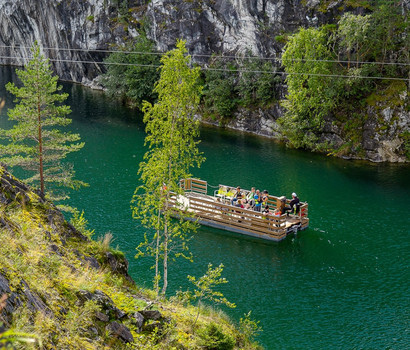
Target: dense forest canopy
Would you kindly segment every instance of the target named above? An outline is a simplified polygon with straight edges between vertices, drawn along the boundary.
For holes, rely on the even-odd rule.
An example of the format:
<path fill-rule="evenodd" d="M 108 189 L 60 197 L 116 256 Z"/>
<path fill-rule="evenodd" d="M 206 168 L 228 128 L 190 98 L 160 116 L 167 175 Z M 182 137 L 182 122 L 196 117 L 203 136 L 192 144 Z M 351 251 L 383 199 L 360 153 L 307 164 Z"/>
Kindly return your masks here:
<path fill-rule="evenodd" d="M 287 73 L 288 94 L 283 104 L 287 111 L 281 119 L 284 134 L 293 146 L 315 149 L 319 147 L 330 149 L 332 145 L 318 143 L 318 133 L 322 131 L 326 119 L 331 118 L 333 122 L 341 125 L 347 139 L 353 140 L 349 146 L 359 147 L 361 126 L 367 117 L 367 107 L 383 99 L 386 93 L 395 97 L 396 103 L 404 105 L 405 101 L 401 101 L 396 97 L 407 90 L 406 81 L 409 77 L 409 43 L 407 35 L 409 21 L 397 2 L 375 2 L 374 7 L 363 14 L 344 13 L 336 23 L 315 28 L 302 28 L 290 37 L 285 45 L 282 63 Z M 403 138 L 407 140 L 407 152 L 409 151 L 408 134 L 404 134 Z"/>

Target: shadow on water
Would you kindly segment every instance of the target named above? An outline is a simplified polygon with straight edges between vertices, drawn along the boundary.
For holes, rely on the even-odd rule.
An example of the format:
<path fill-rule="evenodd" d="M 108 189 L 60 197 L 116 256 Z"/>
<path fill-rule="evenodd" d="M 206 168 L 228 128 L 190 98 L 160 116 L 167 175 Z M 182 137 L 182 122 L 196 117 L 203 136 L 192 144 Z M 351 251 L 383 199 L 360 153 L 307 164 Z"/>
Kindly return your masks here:
<path fill-rule="evenodd" d="M 120 100 L 113 100 L 106 95 L 103 91 L 87 89 L 78 84 L 62 82 L 63 91 L 69 94 L 66 104 L 71 106 L 72 110 L 72 114 L 71 117 L 79 121 L 84 121 L 88 123 L 100 123 L 109 122 L 123 124 L 132 124 L 143 129 L 144 125 L 142 119 L 143 115 L 139 110 L 127 108 Z"/>

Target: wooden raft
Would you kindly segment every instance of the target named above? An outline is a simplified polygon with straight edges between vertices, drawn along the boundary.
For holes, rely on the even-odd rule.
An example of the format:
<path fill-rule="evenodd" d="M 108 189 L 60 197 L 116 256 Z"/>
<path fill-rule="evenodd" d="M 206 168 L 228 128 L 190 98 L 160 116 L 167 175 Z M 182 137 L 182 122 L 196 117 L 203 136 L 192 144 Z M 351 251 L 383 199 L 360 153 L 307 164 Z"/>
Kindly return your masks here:
<path fill-rule="evenodd" d="M 208 186 L 206 181 L 191 178 L 189 179 L 181 180 L 181 186 L 184 190 L 184 195 L 171 197 L 171 206 L 176 206 L 194 214 L 194 218 L 186 218 L 190 220 L 197 220 L 201 224 L 213 227 L 273 241 L 282 241 L 287 235 L 307 228 L 309 224 L 308 211 L 308 203 L 301 202 L 300 212 L 296 215 L 290 214 L 284 214 L 280 216 L 267 215 L 260 212 L 233 206 L 230 203 L 231 197 L 220 195 L 215 191 L 214 195 L 208 195 Z M 272 212 L 280 203 L 279 197 L 269 195 L 268 204 Z M 229 188 L 229 186 L 220 185 L 219 188 Z M 243 190 L 244 194 L 250 191 Z"/>

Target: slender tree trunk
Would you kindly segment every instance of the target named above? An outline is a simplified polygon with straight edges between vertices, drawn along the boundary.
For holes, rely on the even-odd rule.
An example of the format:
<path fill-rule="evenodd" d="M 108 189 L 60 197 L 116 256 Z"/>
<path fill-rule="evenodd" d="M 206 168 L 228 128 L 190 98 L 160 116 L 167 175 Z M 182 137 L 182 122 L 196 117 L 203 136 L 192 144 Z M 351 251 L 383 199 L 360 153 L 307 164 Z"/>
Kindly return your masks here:
<path fill-rule="evenodd" d="M 166 217 L 166 220 L 164 230 L 164 258 L 163 269 L 164 277 L 163 275 L 164 280 L 162 292 L 163 295 L 165 295 L 167 288 L 168 280 L 167 282 L 168 270 L 167 262 L 168 254 L 168 220 Z"/>
<path fill-rule="evenodd" d="M 43 165 L 43 153 L 42 136 L 41 115 L 41 106 L 40 97 L 40 93 L 38 90 L 37 95 L 38 99 L 37 103 L 38 123 L 38 132 L 39 152 L 39 163 L 40 183 L 40 189 L 42 194 L 44 194 L 44 186 Z"/>
<path fill-rule="evenodd" d="M 199 317 L 201 308 L 201 302 L 202 296 L 201 296 L 198 301 L 197 308 L 197 314 L 194 322 L 192 326 L 192 331 L 194 334 L 195 330 L 195 327 Z"/>
<path fill-rule="evenodd" d="M 168 179 L 165 208 L 165 216 L 164 239 L 164 259 L 163 263 L 164 275 L 163 277 L 164 281 L 162 293 L 165 295 L 167 287 L 168 281 L 167 282 L 168 270 L 167 262 L 168 256 L 168 244 L 169 240 L 168 231 L 168 222 L 169 220 L 168 209 L 171 185 L 172 161 L 173 160 L 172 155 L 173 136 L 176 119 L 175 115 L 173 115 L 172 118 L 171 128 L 170 143 L 169 161 L 168 166 Z"/>
<path fill-rule="evenodd" d="M 155 283 L 156 297 L 158 297 L 159 293 L 159 255 L 160 235 L 160 231 L 159 227 L 160 221 L 161 212 L 159 209 L 158 215 L 158 219 L 157 223 L 158 227 L 157 233 L 156 250 L 156 257 L 155 276 Z"/>
<path fill-rule="evenodd" d="M 169 238 L 168 233 L 169 217 L 168 213 L 169 207 L 170 186 L 170 182 L 169 180 L 167 186 L 166 199 L 164 211 L 164 217 L 165 221 L 164 226 L 164 248 L 163 269 L 163 285 L 162 294 L 165 295 L 167 288 L 168 283 L 167 279 L 168 275 L 168 265 L 167 267 L 168 259 L 168 244 Z"/>

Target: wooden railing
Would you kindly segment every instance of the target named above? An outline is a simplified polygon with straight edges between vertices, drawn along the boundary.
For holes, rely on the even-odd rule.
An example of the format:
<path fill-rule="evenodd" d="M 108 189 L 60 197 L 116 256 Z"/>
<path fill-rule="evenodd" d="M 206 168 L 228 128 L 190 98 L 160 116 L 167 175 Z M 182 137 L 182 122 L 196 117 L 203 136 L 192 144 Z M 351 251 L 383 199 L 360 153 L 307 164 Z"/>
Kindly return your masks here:
<path fill-rule="evenodd" d="M 238 230 L 248 231 L 260 235 L 267 235 L 279 239 L 283 238 L 286 234 L 286 224 L 287 216 L 283 215 L 278 217 L 270 215 L 265 215 L 259 212 L 238 207 L 233 207 L 232 205 L 217 201 L 213 201 L 206 197 L 188 196 L 188 211 L 192 213 L 201 220 L 211 222 L 222 227 L 225 226 Z M 187 203 L 178 202 L 176 197 L 172 197 L 170 204 L 180 210 L 183 205 L 184 207 Z"/>
<path fill-rule="evenodd" d="M 187 178 L 189 179 L 184 179 L 180 180 L 180 187 L 186 192 L 194 192 L 203 194 L 207 195 L 207 181 L 197 179 L 193 178 Z"/>
<path fill-rule="evenodd" d="M 284 214 L 280 216 L 268 215 L 249 209 L 232 206 L 230 202 L 232 197 L 222 195 L 218 195 L 218 190 L 216 190 L 213 196 L 207 195 L 208 185 L 206 181 L 192 178 L 180 180 L 180 185 L 186 194 L 178 199 L 175 195 L 171 197 L 170 206 L 175 209 L 175 214 L 179 216 L 183 214 L 184 209 L 187 216 L 193 215 L 201 221 L 210 223 L 214 226 L 226 229 L 232 229 L 238 231 L 246 231 L 258 235 L 267 235 L 279 240 L 286 236 L 289 226 L 296 224 L 302 229 L 307 227 L 309 223 L 308 214 L 308 204 L 305 202 L 301 202 L 299 213 L 294 215 L 292 214 L 288 215 Z M 281 204 L 281 197 L 277 197 L 272 195 L 268 195 L 268 204 L 272 213 Z M 219 185 L 219 189 L 224 188 L 234 188 L 229 186 Z M 243 190 L 244 195 L 250 192 L 246 190 Z M 286 199 L 286 204 L 290 203 L 290 199 Z"/>

